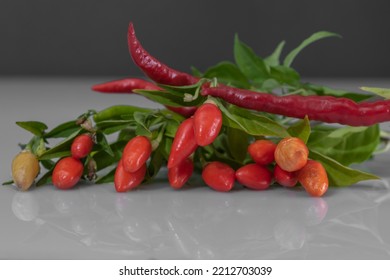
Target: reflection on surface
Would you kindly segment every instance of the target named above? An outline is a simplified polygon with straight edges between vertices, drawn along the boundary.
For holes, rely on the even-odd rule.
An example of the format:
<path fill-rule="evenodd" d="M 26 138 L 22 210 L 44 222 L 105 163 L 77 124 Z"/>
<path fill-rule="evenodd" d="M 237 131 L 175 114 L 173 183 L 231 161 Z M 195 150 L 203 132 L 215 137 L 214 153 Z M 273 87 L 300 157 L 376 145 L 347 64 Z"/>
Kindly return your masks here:
<path fill-rule="evenodd" d="M 139 190 L 127 193 L 115 193 L 110 186 L 88 186 L 68 191 L 60 191 L 48 188 L 35 190 L 30 192 L 14 192 L 11 208 L 16 218 L 15 222 L 31 223 L 33 230 L 26 232 L 29 246 L 33 248 L 43 248 L 46 239 L 33 237 L 54 234 L 55 238 L 64 238 L 85 248 L 88 256 L 92 258 L 104 258 L 108 256 L 119 258 L 150 259 L 278 259 L 375 258 L 390 258 L 390 224 L 388 216 L 390 210 L 389 189 L 380 181 L 368 185 L 360 185 L 355 188 L 332 190 L 325 198 L 310 198 L 304 192 L 279 188 L 275 188 L 261 192 L 240 190 L 227 194 L 215 192 L 205 188 L 191 188 L 179 191 L 160 185 L 149 185 Z M 75 251 L 75 258 L 79 257 Z M 62 245 L 58 244 L 60 251 Z"/>

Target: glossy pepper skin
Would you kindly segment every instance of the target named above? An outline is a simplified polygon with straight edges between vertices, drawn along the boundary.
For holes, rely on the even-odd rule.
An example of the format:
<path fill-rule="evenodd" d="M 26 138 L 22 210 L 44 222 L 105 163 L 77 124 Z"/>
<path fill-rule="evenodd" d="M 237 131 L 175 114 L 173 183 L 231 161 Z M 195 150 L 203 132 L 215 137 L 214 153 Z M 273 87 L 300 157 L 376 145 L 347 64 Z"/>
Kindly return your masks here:
<path fill-rule="evenodd" d="M 99 92 L 106 93 L 133 93 L 134 89 L 156 90 L 161 90 L 161 88 L 154 84 L 148 81 L 142 79 L 136 78 L 126 78 L 122 79 L 110 81 L 92 86 L 92 90 Z"/>
<path fill-rule="evenodd" d="M 298 180 L 302 185 L 305 189 L 308 194 L 315 197 L 319 197 L 324 195 L 328 189 L 329 184 L 327 174 L 325 169 L 321 163 L 313 160 L 309 160 L 305 166 L 298 173 Z"/>
<path fill-rule="evenodd" d="M 17 187 L 24 191 L 28 190 L 33 183 L 38 174 L 39 174 L 40 170 L 39 162 L 35 154 L 28 150 L 24 150 L 14 157 L 12 164 L 12 177 L 14 182 Z"/>
<path fill-rule="evenodd" d="M 206 146 L 212 143 L 218 135 L 221 129 L 222 125 L 222 114 L 219 108 L 215 104 L 209 103 L 205 103 L 198 108 L 194 115 L 194 129 L 195 137 L 196 141 L 199 146 Z"/>
<path fill-rule="evenodd" d="M 176 166 L 172 168 L 168 169 L 168 179 L 170 184 L 172 188 L 177 189 L 178 189 L 182 188 L 184 184 L 188 181 L 192 174 L 194 169 L 194 165 L 192 159 L 188 158 L 184 160 Z"/>
<path fill-rule="evenodd" d="M 253 164 L 248 164 L 241 167 L 236 171 L 235 175 L 238 182 L 244 186 L 251 189 L 258 190 L 263 190 L 268 189 L 270 185 L 272 180 L 272 176 L 270 171 L 266 168 L 262 166 L 255 163 L 251 163 Z"/>
<path fill-rule="evenodd" d="M 275 165 L 274 169 L 274 173 L 273 173 L 275 181 L 281 185 L 285 187 L 293 187 L 296 185 L 298 181 L 297 172 L 289 172 L 282 169 L 282 168 L 277 165 Z"/>
<path fill-rule="evenodd" d="M 71 147 L 71 156 L 77 159 L 81 159 L 87 156 L 92 151 L 93 145 L 94 144 L 91 135 L 85 134 L 76 137 L 73 141 Z"/>
<path fill-rule="evenodd" d="M 174 137 L 167 165 L 168 169 L 172 168 L 178 165 L 187 158 L 195 151 L 198 146 L 195 139 L 194 132 L 194 122 L 193 118 L 188 118 L 181 123 L 178 128 Z"/>
<path fill-rule="evenodd" d="M 131 22 L 128 29 L 128 46 L 130 54 L 134 62 L 149 78 L 158 83 L 169 85 L 178 86 L 188 85 L 195 84 L 199 79 L 193 76 L 183 72 L 178 71 L 169 67 L 158 60 L 154 57 L 149 54 L 142 46 L 136 36 L 134 28 Z"/>
<path fill-rule="evenodd" d="M 274 153 L 275 161 L 282 169 L 289 172 L 293 172 L 298 170 L 302 168 L 306 165 L 309 155 L 309 151 L 306 145 L 300 138 L 294 137 L 286 137 L 280 141 L 277 145 Z"/>
<path fill-rule="evenodd" d="M 358 103 L 346 98 L 338 98 L 331 96 L 306 96 L 296 95 L 278 96 L 271 94 L 258 92 L 230 87 L 223 85 L 216 87 L 204 87 L 201 95 L 218 97 L 230 103 L 240 107 L 269 113 L 298 118 L 303 118 L 307 115 L 310 120 L 315 120 L 330 123 L 336 123 L 353 126 L 367 126 L 386 121 L 390 121 L 390 100 L 385 100 L 373 102 L 364 102 Z"/>
<path fill-rule="evenodd" d="M 207 185 L 211 188 L 217 191 L 222 192 L 226 192 L 230 191 L 233 187 L 235 182 L 235 171 L 228 165 L 221 162 L 215 161 L 207 164 L 203 169 L 202 174 L 202 178 Z"/>
<path fill-rule="evenodd" d="M 152 146 L 150 141 L 147 137 L 143 136 L 136 136 L 130 140 L 126 145 L 123 151 L 122 158 L 122 162 L 123 166 L 126 171 L 131 173 L 135 172 L 143 166 L 149 158 L 152 152 Z"/>
<path fill-rule="evenodd" d="M 116 169 L 114 176 L 114 185 L 117 192 L 126 192 L 131 190 L 141 184 L 145 177 L 146 172 L 147 168 L 146 164 L 144 164 L 136 171 L 132 173 L 126 171 L 124 168 L 122 160 L 120 160 Z"/>
<path fill-rule="evenodd" d="M 137 89 L 152 90 L 163 90 L 153 83 L 142 79 L 134 78 L 127 78 L 123 79 L 115 80 L 95 85 L 92 88 L 92 90 L 103 93 L 115 93 L 130 94 L 135 92 L 133 91 Z M 166 108 L 185 117 L 189 117 L 193 115 L 198 108 L 193 106 L 183 107 L 176 107 L 167 105 Z"/>
<path fill-rule="evenodd" d="M 290 117 L 303 118 L 307 115 L 310 120 L 316 120 L 331 123 L 338 123 L 353 126 L 367 126 L 383 122 L 390 121 L 390 100 L 385 100 L 373 102 L 364 102 L 358 103 L 346 98 L 338 98 L 330 96 L 302 96 L 298 95 L 278 96 L 267 93 L 256 92 L 248 90 L 235 88 L 224 85 L 216 87 L 203 87 L 202 95 L 209 95 L 221 98 L 230 103 L 243 108 L 251 109 Z M 142 47 L 135 34 L 134 27 L 130 22 L 128 32 L 128 44 L 130 53 L 134 61 L 145 74 L 153 80 L 159 83 L 178 86 L 185 85 L 190 85 L 196 83 L 199 79 L 189 74 L 178 71 L 167 66 L 152 56 Z"/>
<path fill-rule="evenodd" d="M 59 160 L 56 165 L 53 171 L 52 176 L 52 181 L 55 186 L 60 189 L 69 189 L 73 187 L 77 184 L 81 177 L 83 173 L 84 167 L 81 161 L 72 157 L 66 157 Z"/>
<path fill-rule="evenodd" d="M 248 147 L 248 152 L 252 159 L 258 164 L 263 165 L 267 165 L 273 162 L 274 160 L 274 153 L 277 145 L 271 141 L 269 140 L 256 140 L 255 142 L 251 143 Z"/>

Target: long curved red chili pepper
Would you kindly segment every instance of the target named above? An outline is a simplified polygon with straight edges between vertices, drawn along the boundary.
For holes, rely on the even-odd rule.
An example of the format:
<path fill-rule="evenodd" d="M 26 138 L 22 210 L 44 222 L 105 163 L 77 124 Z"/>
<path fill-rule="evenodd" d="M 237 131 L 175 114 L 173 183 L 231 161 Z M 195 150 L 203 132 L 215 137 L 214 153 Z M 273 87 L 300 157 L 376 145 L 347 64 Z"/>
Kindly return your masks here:
<path fill-rule="evenodd" d="M 98 92 L 107 93 L 126 93 L 124 94 L 134 93 L 134 89 L 157 90 L 162 90 L 161 88 L 154 84 L 148 81 L 142 79 L 134 78 L 125 78 L 123 79 L 110 81 L 105 83 L 94 85 L 91 89 Z M 189 117 L 193 115 L 197 109 L 197 107 L 193 107 L 191 106 L 187 107 L 183 107 L 165 106 L 167 108 L 172 111 L 177 113 L 185 117 Z"/>
<path fill-rule="evenodd" d="M 106 93 L 133 93 L 133 90 L 137 89 L 154 90 L 161 90 L 161 88 L 154 84 L 145 80 L 136 78 L 125 78 L 123 79 L 115 80 L 99 84 L 92 86 L 92 90 L 99 92 Z"/>
<path fill-rule="evenodd" d="M 315 120 L 330 123 L 336 123 L 354 126 L 367 126 L 386 121 L 390 121 L 390 100 L 386 100 L 371 102 L 365 102 L 357 103 L 352 100 L 345 98 L 339 98 L 331 96 L 305 96 L 295 95 L 279 96 L 271 94 L 252 91 L 221 85 L 217 87 L 204 87 L 201 92 L 202 95 L 208 95 L 221 98 L 230 103 L 238 106 L 244 108 L 291 117 L 299 118 L 303 118 L 307 115 L 310 120 Z"/>
<path fill-rule="evenodd" d="M 149 54 L 142 46 L 136 36 L 134 28 L 131 22 L 128 29 L 128 43 L 129 51 L 134 62 L 149 78 L 158 83 L 169 85 L 177 86 L 181 86 L 195 84 L 199 79 L 189 74 L 182 72 L 176 70 L 169 67 L 158 60 L 154 57 Z"/>
<path fill-rule="evenodd" d="M 203 88 L 202 95 L 209 95 L 221 98 L 232 104 L 245 108 L 292 117 L 303 118 L 307 115 L 312 120 L 316 120 L 331 123 L 338 123 L 353 126 L 367 126 L 386 121 L 390 121 L 390 100 L 357 103 L 349 99 L 329 96 L 302 96 L 298 95 L 278 96 L 266 93 L 255 92 L 221 85 L 215 88 Z M 128 43 L 130 53 L 134 61 L 148 77 L 159 83 L 178 86 L 185 85 L 190 85 L 196 83 L 199 79 L 188 74 L 173 69 L 162 63 L 151 55 L 142 47 L 135 34 L 134 28 L 131 22 L 128 31 Z"/>

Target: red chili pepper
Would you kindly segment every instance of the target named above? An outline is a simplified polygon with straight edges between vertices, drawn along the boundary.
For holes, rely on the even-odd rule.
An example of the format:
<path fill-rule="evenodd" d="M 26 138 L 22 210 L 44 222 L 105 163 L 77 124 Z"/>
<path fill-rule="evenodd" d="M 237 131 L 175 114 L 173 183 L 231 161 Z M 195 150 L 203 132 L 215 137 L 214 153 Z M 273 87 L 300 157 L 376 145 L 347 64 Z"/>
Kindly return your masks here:
<path fill-rule="evenodd" d="M 196 149 L 198 145 L 197 145 L 194 134 L 194 122 L 193 118 L 188 118 L 181 123 L 178 128 L 174 137 L 167 165 L 168 169 L 175 167 L 191 155 Z"/>
<path fill-rule="evenodd" d="M 72 157 L 79 159 L 86 157 L 91 151 L 93 147 L 93 141 L 90 135 L 86 134 L 84 134 L 76 137 L 73 141 L 71 147 L 71 151 Z"/>
<path fill-rule="evenodd" d="M 304 96 L 296 95 L 278 96 L 268 93 L 264 93 L 241 89 L 221 85 L 217 87 L 204 87 L 202 91 L 202 95 L 208 95 L 221 98 L 230 103 L 243 108 L 251 109 L 290 117 L 303 118 L 307 115 L 310 120 L 316 120 L 331 123 L 338 123 L 353 126 L 367 126 L 386 121 L 390 121 L 390 100 L 385 100 L 373 102 L 364 102 L 358 103 L 346 98 L 338 98 L 330 96 Z"/>
<path fill-rule="evenodd" d="M 199 79 L 193 76 L 183 72 L 178 71 L 169 67 L 158 60 L 154 57 L 149 54 L 142 46 L 136 36 L 134 28 L 131 22 L 128 29 L 128 43 L 129 51 L 133 60 L 138 67 L 150 78 L 154 81 L 158 83 L 169 85 L 177 86 L 181 86 L 195 84 Z"/>
<path fill-rule="evenodd" d="M 209 103 L 205 103 L 198 108 L 194 115 L 194 129 L 195 137 L 196 141 L 199 146 L 206 146 L 212 143 L 218 135 L 221 129 L 222 125 L 222 114 L 218 107 L 214 104 Z"/>
<path fill-rule="evenodd" d="M 207 164 L 204 168 L 202 172 L 202 177 L 204 181 L 208 186 L 217 191 L 224 192 L 228 192 L 233 188 L 235 181 L 235 171 L 228 165 L 224 163 L 215 161 Z"/>
<path fill-rule="evenodd" d="M 114 185 L 117 192 L 125 192 L 135 188 L 136 187 L 141 184 L 145 177 L 146 172 L 147 168 L 146 164 L 144 164 L 136 171 L 132 173 L 128 172 L 124 169 L 122 160 L 120 160 L 116 169 L 114 176 Z"/>
<path fill-rule="evenodd" d="M 274 170 L 274 178 L 276 182 L 285 187 L 293 187 L 297 184 L 298 180 L 297 176 L 297 172 L 289 172 L 284 170 L 280 167 L 277 165 L 275 165 Z"/>
<path fill-rule="evenodd" d="M 312 196 L 318 197 L 323 195 L 326 193 L 329 184 L 327 174 L 325 169 L 321 163 L 313 160 L 309 160 L 305 166 L 298 172 L 298 179 L 299 181 L 305 189 L 307 193 L 308 193 Z"/>
<path fill-rule="evenodd" d="M 136 136 L 129 141 L 126 145 L 123 151 L 122 160 L 123 167 L 126 171 L 131 173 L 135 172 L 143 166 L 149 158 L 151 154 L 152 150 L 152 146 L 150 141 L 147 137 L 143 136 Z"/>
<path fill-rule="evenodd" d="M 151 82 L 136 78 L 127 78 L 123 79 L 111 81 L 105 83 L 94 85 L 91 89 L 98 92 L 107 93 L 123 93 L 127 94 L 134 93 L 134 90 L 138 89 L 151 90 L 162 90 L 161 88 Z M 189 117 L 193 115 L 197 109 L 197 107 L 191 106 L 187 107 L 183 107 L 165 106 L 167 108 L 172 111 L 177 113 L 185 117 Z"/>
<path fill-rule="evenodd" d="M 83 173 L 84 167 L 80 160 L 72 157 L 66 157 L 59 160 L 54 168 L 52 175 L 52 182 L 57 188 L 62 189 L 69 189 L 76 185 L 80 179 Z"/>
<path fill-rule="evenodd" d="M 274 153 L 277 145 L 271 141 L 269 140 L 256 140 L 255 142 L 251 143 L 248 147 L 248 152 L 253 160 L 258 164 L 263 165 L 267 165 L 273 162 L 274 160 Z"/>
<path fill-rule="evenodd" d="M 161 88 L 154 84 L 145 80 L 136 78 L 123 78 L 125 79 L 115 80 L 111 81 L 100 84 L 94 85 L 92 88 L 92 90 L 105 93 L 133 93 L 133 90 L 137 89 L 154 90 L 161 90 Z"/>
<path fill-rule="evenodd" d="M 166 105 L 165 107 L 170 110 L 187 118 L 190 117 L 196 112 L 197 108 L 197 107 L 190 106 L 188 107 L 178 107 L 170 106 Z"/>
<path fill-rule="evenodd" d="M 168 169 L 168 179 L 171 186 L 175 189 L 179 189 L 188 181 L 192 174 L 194 169 L 193 161 L 189 158 L 185 159 L 181 163 L 176 166 L 172 168 Z"/>
<path fill-rule="evenodd" d="M 266 168 L 262 166 L 255 163 L 251 163 L 241 167 L 236 171 L 235 175 L 239 183 L 251 189 L 258 190 L 263 190 L 267 189 L 270 185 L 272 180 L 272 176 L 270 171 Z"/>
<path fill-rule="evenodd" d="M 274 153 L 275 161 L 282 169 L 289 172 L 293 172 L 298 170 L 302 168 L 306 165 L 309 155 L 309 151 L 306 145 L 300 138 L 294 137 L 288 137 L 281 140 L 277 145 Z"/>

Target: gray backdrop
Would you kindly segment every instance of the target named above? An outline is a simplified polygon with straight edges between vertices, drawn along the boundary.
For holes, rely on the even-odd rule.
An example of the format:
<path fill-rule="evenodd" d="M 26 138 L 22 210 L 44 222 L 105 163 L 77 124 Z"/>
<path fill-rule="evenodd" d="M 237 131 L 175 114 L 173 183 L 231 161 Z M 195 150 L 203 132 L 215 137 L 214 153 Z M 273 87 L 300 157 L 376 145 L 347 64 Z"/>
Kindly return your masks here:
<path fill-rule="evenodd" d="M 69 0 L 65 1 L 43 0 L 0 0 L 0 75 L 105 75 L 116 76 L 139 75 L 139 71 L 133 64 L 127 52 L 126 32 L 129 21 L 133 21 L 138 35 L 146 49 L 166 63 L 181 70 L 188 71 L 192 65 L 202 70 L 221 60 L 232 60 L 233 36 L 237 32 L 242 40 L 254 48 L 258 54 L 265 56 L 283 39 L 287 40 L 287 51 L 315 31 L 326 30 L 340 33 L 344 39 L 331 38 L 315 44 L 298 57 L 294 66 L 305 76 L 350 77 L 388 77 L 390 72 L 390 0 L 350 0 L 338 1 L 334 0 L 320 1 L 301 0 L 297 1 L 287 0 L 207 1 L 109 0 Z"/>

